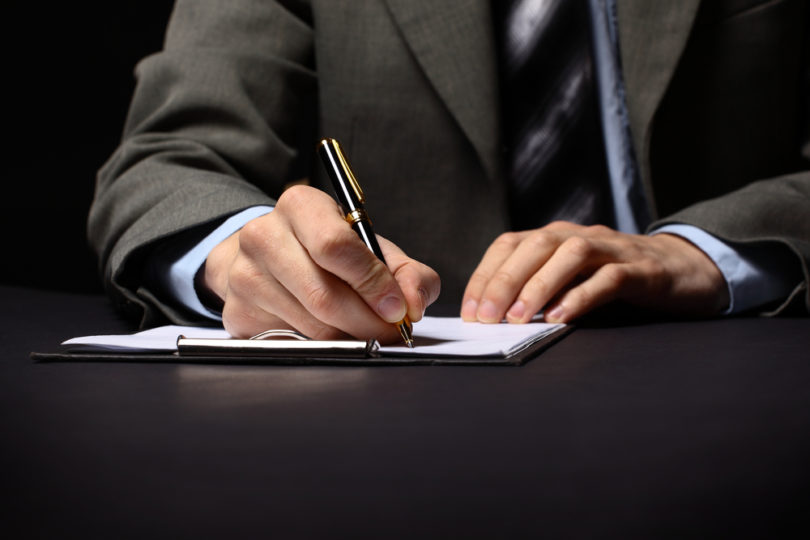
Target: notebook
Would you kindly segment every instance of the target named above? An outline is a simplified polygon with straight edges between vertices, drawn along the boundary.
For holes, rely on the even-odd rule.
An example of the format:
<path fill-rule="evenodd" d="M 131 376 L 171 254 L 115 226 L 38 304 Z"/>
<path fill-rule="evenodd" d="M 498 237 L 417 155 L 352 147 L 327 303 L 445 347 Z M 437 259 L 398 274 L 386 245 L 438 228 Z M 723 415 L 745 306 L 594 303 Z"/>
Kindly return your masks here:
<path fill-rule="evenodd" d="M 545 323 L 539 320 L 524 324 L 489 324 L 465 322 L 458 317 L 426 317 L 414 325 L 415 348 L 411 349 L 403 345 L 380 345 L 374 340 L 363 341 L 351 340 L 315 341 L 289 331 L 270 331 L 251 339 L 232 339 L 224 329 L 183 326 L 163 326 L 128 335 L 109 335 L 77 337 L 64 342 L 57 353 L 32 353 L 32 357 L 40 361 L 111 361 L 220 363 L 243 364 L 265 363 L 270 364 L 340 364 L 363 365 L 392 364 L 438 364 L 521 365 L 573 329 L 570 325 Z"/>

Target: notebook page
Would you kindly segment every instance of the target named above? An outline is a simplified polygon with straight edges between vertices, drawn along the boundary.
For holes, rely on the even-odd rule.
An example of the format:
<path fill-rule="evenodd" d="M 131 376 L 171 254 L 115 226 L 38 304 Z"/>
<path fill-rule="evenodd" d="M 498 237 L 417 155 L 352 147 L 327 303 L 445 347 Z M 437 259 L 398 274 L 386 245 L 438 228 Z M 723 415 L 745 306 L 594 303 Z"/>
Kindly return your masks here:
<path fill-rule="evenodd" d="M 534 322 L 523 324 L 488 324 L 464 322 L 458 317 L 425 317 L 414 325 L 415 348 L 411 349 L 403 345 L 384 346 L 379 349 L 382 354 L 396 356 L 506 356 L 511 352 L 518 350 L 552 333 L 565 325 Z M 153 352 L 175 352 L 177 338 L 181 335 L 192 338 L 226 339 L 230 337 L 224 329 L 170 325 L 151 329 L 129 335 L 107 335 L 79 337 L 67 340 L 62 344 L 66 350 L 76 352 L 109 351 L 142 353 Z"/>
<path fill-rule="evenodd" d="M 381 346 L 380 352 L 385 355 L 400 356 L 504 356 L 521 349 L 566 326 L 541 322 L 532 322 L 524 324 L 488 324 L 462 321 L 459 317 L 425 317 L 419 322 L 414 324 L 414 335 L 415 347 L 411 349 L 404 345 Z"/>

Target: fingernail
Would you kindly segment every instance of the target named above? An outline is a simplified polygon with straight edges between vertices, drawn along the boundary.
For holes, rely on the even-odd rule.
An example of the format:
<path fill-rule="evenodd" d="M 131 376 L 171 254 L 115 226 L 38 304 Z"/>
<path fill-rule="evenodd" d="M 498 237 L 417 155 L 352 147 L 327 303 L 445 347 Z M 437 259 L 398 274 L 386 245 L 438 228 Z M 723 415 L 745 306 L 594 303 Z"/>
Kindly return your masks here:
<path fill-rule="evenodd" d="M 523 319 L 525 313 L 526 307 L 522 300 L 518 300 L 512 305 L 507 313 L 507 319 L 513 321 L 518 321 Z"/>
<path fill-rule="evenodd" d="M 500 322 L 500 318 L 498 316 L 497 309 L 494 303 L 488 300 L 484 300 L 479 307 L 477 313 L 477 317 L 480 321 L 485 322 Z"/>
<path fill-rule="evenodd" d="M 545 314 L 545 319 L 548 321 L 558 321 L 563 317 L 564 311 L 562 305 L 556 305 L 552 310 Z"/>
<path fill-rule="evenodd" d="M 395 323 L 401 321 L 405 316 L 407 308 L 403 300 L 396 296 L 386 296 L 378 305 L 378 312 L 382 318 L 388 322 Z"/>
<path fill-rule="evenodd" d="M 473 299 L 469 299 L 463 304 L 461 314 L 462 319 L 466 321 L 472 321 L 476 320 L 477 316 L 478 305 L 477 301 Z"/>

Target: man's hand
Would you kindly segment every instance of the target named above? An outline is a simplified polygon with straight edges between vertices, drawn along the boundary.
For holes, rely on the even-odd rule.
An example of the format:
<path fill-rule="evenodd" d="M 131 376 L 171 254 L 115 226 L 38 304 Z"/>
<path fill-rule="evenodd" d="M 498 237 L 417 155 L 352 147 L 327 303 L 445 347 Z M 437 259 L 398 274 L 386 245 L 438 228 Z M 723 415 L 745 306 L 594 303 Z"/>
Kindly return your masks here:
<path fill-rule="evenodd" d="M 694 245 L 678 236 L 663 234 L 651 236 L 624 234 L 602 226 L 587 227 L 565 222 L 556 222 L 540 229 L 502 234 L 488 249 L 468 283 L 462 303 L 461 317 L 466 321 L 498 322 L 505 318 L 512 323 L 528 322 L 534 314 L 544 308 L 545 320 L 552 322 L 568 322 L 610 301 L 623 300 L 637 306 L 680 314 L 709 315 L 718 313 L 728 305 L 729 300 L 726 282 L 713 261 Z"/>
<path fill-rule="evenodd" d="M 389 267 L 375 257 L 345 220 L 336 202 L 325 193 L 311 187 L 297 186 L 284 192 L 271 213 L 248 222 L 242 229 L 220 244 L 208 255 L 204 271 L 204 284 L 224 301 L 223 324 L 233 336 L 246 337 L 271 328 L 293 328 L 314 339 L 333 339 L 342 337 L 375 338 L 383 342 L 395 342 L 400 336 L 394 324 L 408 315 L 412 322 L 420 321 L 425 310 L 438 296 L 440 288 L 439 277 L 432 269 L 408 257 L 390 241 L 378 238 Z"/>

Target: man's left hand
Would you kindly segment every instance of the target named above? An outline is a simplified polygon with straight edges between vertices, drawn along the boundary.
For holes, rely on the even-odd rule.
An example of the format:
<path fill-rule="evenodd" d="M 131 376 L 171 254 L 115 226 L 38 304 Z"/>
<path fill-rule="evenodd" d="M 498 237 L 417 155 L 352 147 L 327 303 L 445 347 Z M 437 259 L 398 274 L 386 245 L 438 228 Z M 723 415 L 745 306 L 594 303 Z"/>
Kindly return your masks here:
<path fill-rule="evenodd" d="M 665 233 L 652 236 L 624 234 L 603 226 L 582 226 L 566 222 L 556 222 L 535 230 L 505 233 L 493 242 L 469 280 L 462 303 L 461 315 L 464 320 L 494 323 L 504 319 L 513 323 L 526 323 L 543 308 L 545 320 L 551 322 L 569 322 L 613 300 L 622 300 L 636 306 L 674 313 L 701 316 L 718 314 L 728 306 L 729 298 L 725 279 L 715 264 L 704 252 L 683 238 Z"/>

